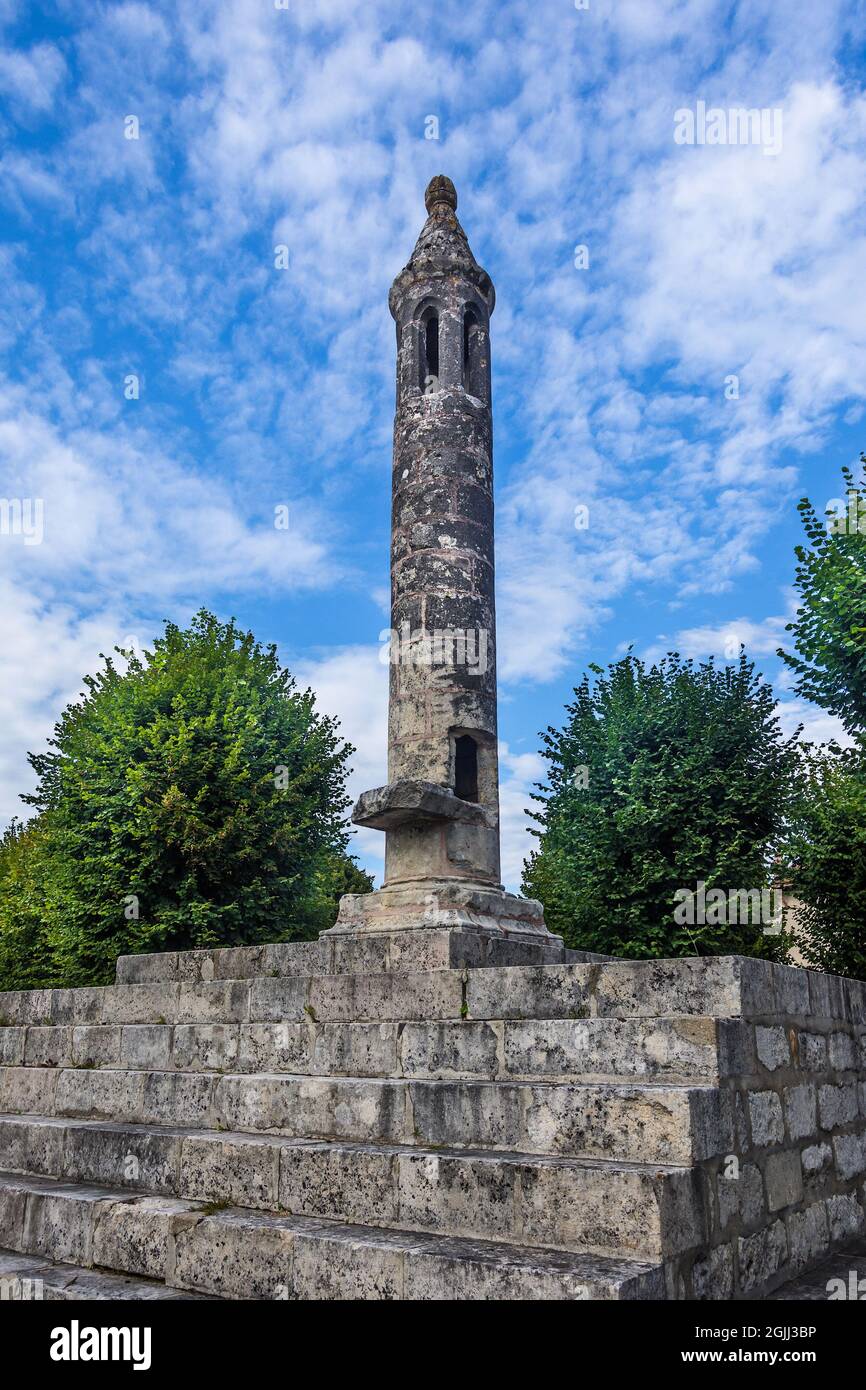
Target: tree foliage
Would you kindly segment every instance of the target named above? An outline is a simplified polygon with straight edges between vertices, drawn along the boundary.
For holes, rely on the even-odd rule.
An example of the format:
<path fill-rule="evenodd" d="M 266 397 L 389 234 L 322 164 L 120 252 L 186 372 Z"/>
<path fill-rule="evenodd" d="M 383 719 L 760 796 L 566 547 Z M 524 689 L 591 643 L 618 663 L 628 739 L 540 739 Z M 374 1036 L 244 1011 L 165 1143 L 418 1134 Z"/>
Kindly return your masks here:
<path fill-rule="evenodd" d="M 843 468 L 844 497 L 821 518 L 807 497 L 798 504 L 808 544 L 797 548 L 796 587 L 799 598 L 798 614 L 787 630 L 793 634 L 795 652 L 778 652 L 796 675 L 795 692 L 839 718 L 854 745 L 844 751 L 835 745 L 807 752 L 800 795 L 792 825 L 789 850 L 791 888 L 802 904 L 798 917 L 798 942 L 810 963 L 836 973 L 866 977 L 866 455 L 861 455 L 862 473 L 858 480 L 849 468 Z"/>
<path fill-rule="evenodd" d="M 672 652 L 649 668 L 630 653 L 606 670 L 594 665 L 575 691 L 563 729 L 548 728 L 541 750 L 548 764 L 548 784 L 538 788 L 539 848 L 527 864 L 523 888 L 543 901 L 548 925 L 572 946 L 620 956 L 657 957 L 732 952 L 780 957 L 785 954 L 786 937 L 766 935 L 760 922 L 678 924 L 674 918 L 677 890 L 694 890 L 699 882 L 727 891 L 768 888 L 797 762 L 794 739 L 782 739 L 772 693 L 742 652 L 737 663 L 717 669 L 712 660 L 697 666 Z"/>
<path fill-rule="evenodd" d="M 805 761 L 801 790 L 793 816 L 788 851 L 790 859 L 789 877 L 800 905 L 796 920 L 796 941 L 809 965 L 837 974 L 866 979 L 866 756 L 857 748 L 842 750 L 833 747 L 809 752 Z"/>
<path fill-rule="evenodd" d="M 62 713 L 48 752 L 30 756 L 39 787 L 27 800 L 39 811 L 36 823 L 7 845 L 5 875 L 0 861 L 0 956 L 9 960 L 16 931 L 41 944 L 44 975 L 73 985 L 109 979 L 117 954 L 279 940 L 308 935 L 326 924 L 340 880 L 360 871 L 346 858 L 345 779 L 351 748 L 340 740 L 334 720 L 316 713 L 312 691 L 299 691 L 271 647 L 263 648 L 252 636 L 202 610 L 185 630 L 171 623 L 142 659 L 129 653 L 126 671 L 108 657 L 99 673 L 85 678 L 86 693 Z M 38 845 L 40 884 L 35 886 L 28 851 Z"/>
<path fill-rule="evenodd" d="M 0 839 L 0 989 L 25 989 L 64 984 L 53 961 L 48 928 L 50 913 L 47 899 L 50 881 L 50 861 L 43 824 L 36 818 L 25 826 L 14 820 Z"/>
<path fill-rule="evenodd" d="M 849 468 L 842 469 L 845 486 L 845 515 L 819 517 L 808 497 L 801 500 L 798 507 L 809 544 L 795 548 L 798 564 L 794 578 L 800 604 L 796 618 L 786 629 L 793 634 L 795 654 L 779 650 L 779 654 L 796 675 L 795 692 L 840 718 L 848 733 L 862 741 L 866 736 L 866 455 L 861 455 L 863 470 L 859 483 Z"/>

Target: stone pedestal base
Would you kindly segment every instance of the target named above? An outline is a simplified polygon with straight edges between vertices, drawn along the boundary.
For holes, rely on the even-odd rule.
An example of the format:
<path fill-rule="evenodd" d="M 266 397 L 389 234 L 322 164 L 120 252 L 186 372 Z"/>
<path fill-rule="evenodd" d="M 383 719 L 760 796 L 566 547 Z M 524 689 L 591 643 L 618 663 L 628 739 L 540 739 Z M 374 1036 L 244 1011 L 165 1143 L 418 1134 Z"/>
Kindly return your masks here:
<path fill-rule="evenodd" d="M 378 954 L 385 951 L 391 961 L 401 960 L 403 970 L 417 957 L 418 968 L 452 968 L 456 966 L 554 964 L 567 959 L 562 939 L 546 930 L 541 903 L 497 889 L 458 880 L 427 880 L 412 884 L 386 887 L 371 893 L 343 895 L 335 926 L 320 935 L 323 941 L 366 944 Z"/>
<path fill-rule="evenodd" d="M 404 930 L 443 927 L 481 930 L 499 936 L 540 938 L 561 944 L 561 939 L 550 934 L 545 925 L 541 903 L 495 888 L 461 880 L 431 880 L 383 887 L 369 894 L 347 894 L 341 898 L 337 921 L 324 935 L 363 931 Z"/>

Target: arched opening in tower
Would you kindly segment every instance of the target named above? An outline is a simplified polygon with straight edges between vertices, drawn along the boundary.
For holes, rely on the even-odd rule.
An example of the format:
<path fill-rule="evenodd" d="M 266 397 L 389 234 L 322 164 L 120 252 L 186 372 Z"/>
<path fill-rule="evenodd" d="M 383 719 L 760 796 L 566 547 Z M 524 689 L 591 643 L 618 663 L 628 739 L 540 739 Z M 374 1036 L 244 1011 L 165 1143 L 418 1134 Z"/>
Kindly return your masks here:
<path fill-rule="evenodd" d="M 422 385 L 426 391 L 438 389 L 439 367 L 439 318 L 434 312 L 427 317 L 424 327 L 423 380 Z"/>
<path fill-rule="evenodd" d="M 458 798 L 473 802 L 478 802 L 478 749 L 475 741 L 470 735 L 461 735 L 455 739 L 455 793 Z"/>
<path fill-rule="evenodd" d="M 467 308 L 464 313 L 463 324 L 463 355 L 462 378 L 464 389 L 472 396 L 482 400 L 483 386 L 480 358 L 480 325 L 475 311 L 471 308 Z"/>

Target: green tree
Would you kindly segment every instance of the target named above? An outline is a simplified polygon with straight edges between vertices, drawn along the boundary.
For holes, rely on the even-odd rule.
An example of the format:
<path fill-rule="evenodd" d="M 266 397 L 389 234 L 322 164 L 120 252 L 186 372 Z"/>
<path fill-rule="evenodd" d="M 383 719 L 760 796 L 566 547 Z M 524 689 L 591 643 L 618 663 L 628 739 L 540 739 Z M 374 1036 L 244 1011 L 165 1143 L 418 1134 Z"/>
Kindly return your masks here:
<path fill-rule="evenodd" d="M 866 455 L 861 455 L 862 472 L 859 480 L 843 466 L 844 496 L 821 517 L 807 497 L 798 503 L 808 545 L 798 546 L 795 584 L 799 598 L 798 614 L 786 629 L 793 634 L 795 652 L 778 651 L 796 675 L 795 692 L 839 717 L 854 746 L 844 751 L 834 744 L 805 753 L 803 777 L 788 848 L 790 887 L 802 904 L 798 917 L 798 942 L 810 964 L 837 973 L 866 977 L 866 680 Z"/>
<path fill-rule="evenodd" d="M 789 879 L 800 904 L 795 927 L 796 941 L 809 965 L 832 973 L 866 979 L 866 757 L 857 747 L 843 751 L 833 746 L 808 751 L 805 758 L 802 787 L 792 819 L 788 850 L 790 862 Z"/>
<path fill-rule="evenodd" d="M 48 932 L 49 909 L 47 900 L 50 877 L 45 827 L 41 818 L 35 817 L 25 825 L 15 819 L 0 838 L 0 989 L 26 989 L 62 984 L 54 966 Z"/>
<path fill-rule="evenodd" d="M 840 718 L 848 733 L 862 741 L 866 738 L 866 455 L 861 455 L 863 470 L 858 483 L 850 469 L 842 468 L 845 485 L 845 512 L 819 517 L 812 503 L 804 496 L 798 507 L 809 544 L 795 548 L 798 565 L 794 579 L 800 603 L 796 619 L 786 627 L 794 637 L 795 654 L 780 649 L 778 654 L 796 674 L 795 692 Z"/>
<path fill-rule="evenodd" d="M 672 652 L 650 668 L 631 654 L 604 670 L 595 665 L 574 692 L 564 728 L 543 734 L 543 754 L 548 764 L 548 784 L 538 786 L 539 847 L 524 871 L 524 890 L 543 901 L 548 925 L 572 946 L 628 957 L 656 957 L 733 952 L 781 958 L 788 948 L 785 935 L 766 935 L 759 921 L 681 924 L 676 921 L 677 891 L 696 890 L 698 883 L 727 892 L 768 888 L 797 764 L 796 740 L 781 738 L 773 693 L 742 652 L 737 663 L 718 669 L 711 660 L 698 666 Z"/>
<path fill-rule="evenodd" d="M 263 648 L 252 636 L 202 610 L 185 630 L 171 623 L 142 659 L 130 654 L 123 673 L 109 657 L 98 674 L 84 678 L 88 692 L 61 714 L 48 753 L 30 756 L 39 780 L 36 794 L 23 798 L 38 809 L 44 832 L 46 930 L 51 956 L 49 971 L 71 984 L 108 980 L 118 954 L 291 939 L 311 933 L 332 902 L 347 844 L 344 825 L 346 764 L 353 749 L 339 739 L 336 722 L 315 712 L 313 692 L 298 690 L 271 647 Z"/>

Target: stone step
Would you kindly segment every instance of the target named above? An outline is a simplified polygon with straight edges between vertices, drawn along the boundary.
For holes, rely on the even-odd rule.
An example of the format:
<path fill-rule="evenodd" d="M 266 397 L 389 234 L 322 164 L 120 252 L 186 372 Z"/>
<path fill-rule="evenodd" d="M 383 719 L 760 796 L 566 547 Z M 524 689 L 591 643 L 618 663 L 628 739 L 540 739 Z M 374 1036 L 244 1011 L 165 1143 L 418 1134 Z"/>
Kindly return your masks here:
<path fill-rule="evenodd" d="M 164 1281 L 170 1288 L 236 1299 L 574 1300 L 661 1299 L 665 1296 L 664 1270 L 659 1263 L 477 1241 L 234 1208 L 216 1210 L 205 1204 L 155 1196 L 137 1196 L 110 1187 L 74 1184 L 0 1173 L 0 1243 L 12 1252 Z"/>
<path fill-rule="evenodd" d="M 106 1272 L 0 1249 L 0 1301 L 155 1301 L 215 1301 L 216 1297 L 168 1287 L 165 1283 Z"/>
<path fill-rule="evenodd" d="M 246 1023 L 32 1025 L 0 1029 L 0 1063 L 13 1066 L 112 1067 L 188 1071 L 267 1072 L 291 1071 L 297 1074 L 419 1078 L 556 1079 L 613 1080 L 627 1078 L 685 1082 L 714 1082 L 722 1075 L 754 1071 L 754 1027 L 742 1021 L 685 1016 L 680 1018 L 507 1020 L 357 1023 L 289 1022 Z"/>
<path fill-rule="evenodd" d="M 827 978 L 761 961 L 732 957 L 460 970 L 442 969 L 396 973 L 275 975 L 238 979 L 152 982 L 77 989 L 0 992 L 0 1025 L 56 1025 L 278 1022 L 393 1022 L 447 1020 L 508 1020 L 681 1017 L 747 1018 L 808 1013 L 810 992 L 822 992 L 822 1017 L 826 1010 Z M 864 1005 L 855 992 L 865 990 L 857 981 L 840 982 L 839 1017 Z"/>
<path fill-rule="evenodd" d="M 605 1017 L 624 1019 L 690 1016 L 768 1021 L 809 1016 L 858 1023 L 866 1021 L 866 984 L 739 956 L 658 961 L 625 961 L 495 968 L 414 970 L 392 973 L 265 975 L 236 979 L 158 981 L 111 986 L 0 993 L 0 1026 L 276 1022 L 394 1022 L 448 1020 L 539 1020 Z"/>
<path fill-rule="evenodd" d="M 79 1183 L 101 1183 L 191 1200 L 220 1201 L 243 1207 L 453 1236 L 642 1258 L 667 1258 L 700 1245 L 704 1229 L 700 1189 L 691 1172 L 681 1167 L 551 1158 L 538 1155 L 283 1139 L 278 1137 L 63 1120 L 37 1117 L 0 1117 L 0 1169 Z"/>
<path fill-rule="evenodd" d="M 627 961 L 564 948 L 561 953 L 525 942 L 489 939 L 470 931 L 438 929 L 381 933 L 345 939 L 325 936 L 318 941 L 122 957 L 117 963 L 117 984 L 179 983 L 300 977 L 468 971 L 464 1003 L 472 1017 L 545 1018 L 576 1015 L 644 1016 L 694 1013 L 722 1017 L 767 1018 L 793 1014 L 866 1022 L 866 983 L 743 957 L 693 958 Z M 498 966 L 485 980 L 483 967 Z"/>
<path fill-rule="evenodd" d="M 0 1068 L 0 1112 L 253 1132 L 267 1131 L 297 1138 L 493 1149 L 576 1157 L 614 1157 L 620 1160 L 688 1164 L 732 1150 L 732 1120 L 719 1090 L 702 1085 L 423 1080 L 299 1076 L 291 1074 L 226 1074 L 107 1069 L 24 1068 Z"/>
<path fill-rule="evenodd" d="M 603 961 L 610 957 L 504 936 L 498 938 L 475 931 L 439 927 L 391 932 L 372 932 L 354 937 L 325 936 L 316 941 L 280 943 L 249 947 L 231 947 L 119 957 L 116 969 L 117 984 L 249 978 L 264 976 L 393 972 L 459 968 L 473 968 Z"/>

